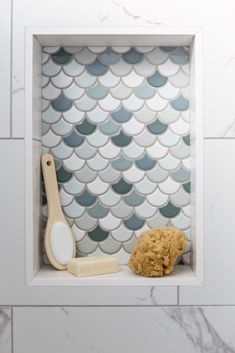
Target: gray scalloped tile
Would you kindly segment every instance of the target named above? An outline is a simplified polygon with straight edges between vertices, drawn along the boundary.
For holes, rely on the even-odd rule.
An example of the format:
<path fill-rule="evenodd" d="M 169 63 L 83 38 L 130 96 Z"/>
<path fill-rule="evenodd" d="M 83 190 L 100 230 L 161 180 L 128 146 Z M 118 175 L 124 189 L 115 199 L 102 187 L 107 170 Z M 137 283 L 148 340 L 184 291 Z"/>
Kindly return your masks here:
<path fill-rule="evenodd" d="M 150 227 L 165 225 L 174 225 L 186 230 L 190 235 L 190 137 L 189 133 L 190 123 L 188 88 L 190 77 L 188 48 L 178 47 L 75 47 L 53 48 L 47 47 L 44 51 L 42 66 L 42 127 L 43 143 L 42 150 L 54 154 L 63 209 L 70 225 L 76 228 L 77 256 L 84 256 L 95 253 L 115 253 L 125 264 L 136 242 L 136 234 Z M 46 198 L 43 190 L 44 216 L 46 217 Z"/>

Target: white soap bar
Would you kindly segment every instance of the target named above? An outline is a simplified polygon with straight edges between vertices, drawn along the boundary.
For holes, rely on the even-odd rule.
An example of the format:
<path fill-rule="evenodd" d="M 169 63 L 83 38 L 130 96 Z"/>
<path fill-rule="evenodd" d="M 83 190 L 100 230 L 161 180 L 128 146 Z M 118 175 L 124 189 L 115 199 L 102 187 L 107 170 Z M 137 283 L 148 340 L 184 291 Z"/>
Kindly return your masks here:
<path fill-rule="evenodd" d="M 92 256 L 77 258 L 70 258 L 67 263 L 67 270 L 73 274 L 79 277 L 89 276 L 103 274 L 118 272 L 119 270 L 119 264 L 118 259 L 113 257 L 109 255 L 102 255 L 98 256 Z"/>

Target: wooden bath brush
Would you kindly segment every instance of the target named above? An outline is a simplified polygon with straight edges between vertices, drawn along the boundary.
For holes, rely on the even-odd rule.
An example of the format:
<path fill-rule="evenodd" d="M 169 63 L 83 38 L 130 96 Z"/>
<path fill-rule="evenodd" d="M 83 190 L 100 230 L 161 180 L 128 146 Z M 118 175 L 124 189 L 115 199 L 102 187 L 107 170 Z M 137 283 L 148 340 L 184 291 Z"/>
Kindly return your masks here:
<path fill-rule="evenodd" d="M 44 180 L 47 198 L 48 206 L 48 219 L 45 232 L 45 245 L 46 253 L 50 262 L 55 268 L 59 270 L 63 270 L 67 269 L 67 263 L 69 259 L 75 257 L 76 249 L 75 243 L 75 239 L 71 230 L 66 220 L 61 207 L 60 202 L 58 190 L 57 183 L 54 160 L 52 155 L 48 154 L 44 154 L 41 158 L 42 169 Z"/>

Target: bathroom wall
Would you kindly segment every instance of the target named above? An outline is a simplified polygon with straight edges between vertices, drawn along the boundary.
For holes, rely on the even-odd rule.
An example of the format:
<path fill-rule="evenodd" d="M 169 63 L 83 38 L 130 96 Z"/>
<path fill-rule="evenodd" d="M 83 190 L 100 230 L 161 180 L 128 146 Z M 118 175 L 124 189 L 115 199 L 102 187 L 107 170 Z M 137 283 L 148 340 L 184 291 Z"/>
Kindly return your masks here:
<path fill-rule="evenodd" d="M 140 352 L 153 353 L 160 347 L 162 353 L 214 352 L 231 353 L 235 352 L 235 281 L 234 230 L 235 224 L 233 195 L 235 188 L 233 172 L 235 168 L 234 152 L 235 148 L 235 113 L 234 109 L 235 75 L 234 18 L 235 3 L 231 0 L 210 2 L 206 1 L 189 2 L 185 0 L 159 2 L 147 0 L 143 2 L 128 0 L 81 1 L 69 0 L 65 2 L 51 1 L 14 0 L 12 6 L 8 0 L 3 0 L 0 16 L 1 65 L 0 148 L 1 172 L 0 193 L 1 197 L 0 276 L 8 286 L 0 286 L 0 305 L 5 304 L 0 310 L 0 353 L 38 353 L 43 351 L 58 352 L 100 352 Z M 23 267 L 23 263 L 17 263 L 17 254 L 24 254 L 24 59 L 24 28 L 28 26 L 114 26 L 141 27 L 162 25 L 171 27 L 190 26 L 202 27 L 204 34 L 204 115 L 205 171 L 204 177 L 205 187 L 205 224 L 204 228 L 205 248 L 205 283 L 203 287 L 131 288 L 95 288 L 82 290 L 75 307 L 36 307 L 29 300 L 29 306 L 7 306 L 1 299 L 1 292 L 11 291 L 11 278 L 5 278 L 4 273 L 7 263 L 13 274 L 16 266 Z M 8 262 L 7 253 L 11 254 L 12 261 Z"/>

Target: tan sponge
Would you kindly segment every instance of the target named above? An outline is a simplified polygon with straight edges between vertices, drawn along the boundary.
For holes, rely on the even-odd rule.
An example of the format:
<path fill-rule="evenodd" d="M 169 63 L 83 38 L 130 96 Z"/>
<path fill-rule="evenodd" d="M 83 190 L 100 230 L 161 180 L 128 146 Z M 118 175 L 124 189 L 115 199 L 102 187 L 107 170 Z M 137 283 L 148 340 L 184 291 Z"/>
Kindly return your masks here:
<path fill-rule="evenodd" d="M 173 271 L 177 258 L 183 254 L 186 244 L 186 235 L 180 230 L 173 227 L 160 227 L 151 229 L 142 233 L 138 239 L 128 263 L 130 268 L 137 274 L 148 277 L 160 277 Z"/>

